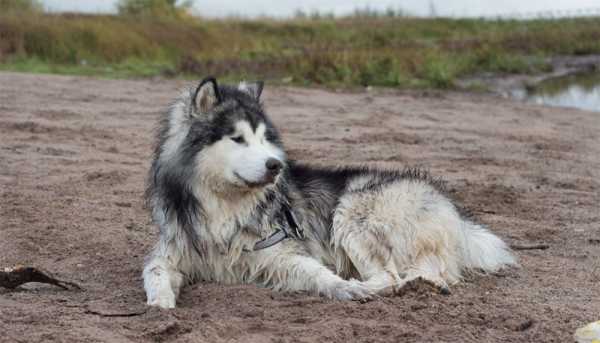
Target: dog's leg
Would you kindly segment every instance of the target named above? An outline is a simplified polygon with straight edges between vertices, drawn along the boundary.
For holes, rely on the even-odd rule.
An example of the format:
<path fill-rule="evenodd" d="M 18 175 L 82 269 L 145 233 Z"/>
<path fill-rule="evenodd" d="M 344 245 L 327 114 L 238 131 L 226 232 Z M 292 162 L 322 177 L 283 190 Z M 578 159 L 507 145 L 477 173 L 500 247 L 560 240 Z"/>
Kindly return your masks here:
<path fill-rule="evenodd" d="M 372 294 L 368 288 L 361 282 L 357 280 L 344 280 L 317 260 L 311 257 L 297 254 L 293 250 L 281 249 L 276 254 L 264 253 L 262 258 L 270 260 L 267 273 L 271 275 L 271 283 L 276 290 L 299 291 L 312 291 L 329 298 L 341 300 L 361 300 L 370 298 Z"/>
<path fill-rule="evenodd" d="M 182 263 L 182 256 L 183 252 L 175 244 L 160 241 L 149 257 L 143 271 L 144 285 L 146 292 L 148 305 L 157 306 L 164 308 L 174 308 L 179 292 L 184 280 L 184 277 L 181 268 L 189 264 Z"/>
<path fill-rule="evenodd" d="M 357 228 L 357 230 L 345 230 L 344 235 L 337 235 L 336 249 L 338 252 L 338 260 L 349 259 L 351 263 L 358 272 L 365 285 L 373 292 L 382 295 L 392 295 L 399 289 L 404 286 L 405 282 L 398 273 L 394 260 L 391 255 L 391 247 L 381 244 L 377 237 L 367 230 Z"/>
<path fill-rule="evenodd" d="M 419 250 L 410 251 L 410 254 L 394 253 L 393 249 L 389 244 L 385 244 L 385 235 L 381 234 L 377 235 L 374 231 L 357 227 L 347 226 L 337 237 L 335 241 L 338 252 L 338 259 L 348 258 L 356 269 L 367 287 L 379 295 L 392 295 L 399 292 L 410 281 L 420 279 L 436 287 L 443 294 L 449 294 L 447 279 L 453 280 L 447 274 L 448 267 L 446 262 L 449 258 Z M 396 263 L 397 257 L 405 262 L 399 269 Z M 412 260 L 411 256 L 416 256 L 417 260 Z"/>
<path fill-rule="evenodd" d="M 444 277 L 446 266 L 444 259 L 432 254 L 428 254 L 420 257 L 418 261 L 410 268 L 403 272 L 405 275 L 403 279 L 405 283 L 418 279 L 420 279 L 432 285 L 438 289 L 441 294 L 451 294 L 447 283 Z"/>

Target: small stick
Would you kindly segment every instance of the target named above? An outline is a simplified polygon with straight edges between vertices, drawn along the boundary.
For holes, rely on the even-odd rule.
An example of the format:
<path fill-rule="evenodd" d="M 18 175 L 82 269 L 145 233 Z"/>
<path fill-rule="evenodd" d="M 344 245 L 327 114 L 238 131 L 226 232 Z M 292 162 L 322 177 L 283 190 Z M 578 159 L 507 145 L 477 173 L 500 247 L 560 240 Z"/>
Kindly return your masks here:
<path fill-rule="evenodd" d="M 545 250 L 549 248 L 550 246 L 547 244 L 543 244 L 523 245 L 518 245 L 514 244 L 510 246 L 513 250 Z"/>
<path fill-rule="evenodd" d="M 130 317 L 137 316 L 145 314 L 147 310 L 136 311 L 132 312 L 112 313 L 105 313 L 100 311 L 94 310 L 92 310 L 88 308 L 84 311 L 87 313 L 97 315 L 104 317 Z"/>
<path fill-rule="evenodd" d="M 13 268 L 5 268 L 4 270 L 0 270 L 0 287 L 11 289 L 13 289 L 23 284 L 31 282 L 36 282 L 54 285 L 66 290 L 69 289 L 67 286 L 80 290 L 82 289 L 80 286 L 72 282 L 60 280 L 53 277 L 49 273 L 45 273 L 36 268 L 32 267 L 17 266 Z"/>

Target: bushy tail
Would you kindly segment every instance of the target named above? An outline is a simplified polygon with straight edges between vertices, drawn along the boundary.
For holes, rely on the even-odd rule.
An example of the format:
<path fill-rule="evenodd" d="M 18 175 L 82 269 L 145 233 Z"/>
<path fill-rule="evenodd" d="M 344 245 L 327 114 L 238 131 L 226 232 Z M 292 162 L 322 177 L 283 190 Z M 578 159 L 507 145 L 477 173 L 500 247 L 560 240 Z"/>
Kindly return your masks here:
<path fill-rule="evenodd" d="M 513 265 L 517 265 L 516 259 L 505 242 L 482 226 L 465 221 L 463 247 L 463 267 L 466 269 L 479 269 L 490 272 L 496 271 L 505 266 Z"/>

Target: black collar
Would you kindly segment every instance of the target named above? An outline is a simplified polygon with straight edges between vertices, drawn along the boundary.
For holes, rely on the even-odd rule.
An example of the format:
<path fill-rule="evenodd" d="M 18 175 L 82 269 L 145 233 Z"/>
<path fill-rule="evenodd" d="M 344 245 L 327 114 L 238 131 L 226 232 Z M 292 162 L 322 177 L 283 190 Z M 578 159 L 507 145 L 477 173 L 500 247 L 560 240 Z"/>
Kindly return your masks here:
<path fill-rule="evenodd" d="M 257 242 L 255 244 L 253 248 L 254 251 L 261 250 L 272 246 L 288 238 L 293 238 L 304 239 L 305 237 L 303 229 L 298 226 L 297 221 L 293 213 L 290 208 L 286 205 L 283 211 L 288 225 L 284 225 L 278 229 L 272 234 L 268 237 Z"/>

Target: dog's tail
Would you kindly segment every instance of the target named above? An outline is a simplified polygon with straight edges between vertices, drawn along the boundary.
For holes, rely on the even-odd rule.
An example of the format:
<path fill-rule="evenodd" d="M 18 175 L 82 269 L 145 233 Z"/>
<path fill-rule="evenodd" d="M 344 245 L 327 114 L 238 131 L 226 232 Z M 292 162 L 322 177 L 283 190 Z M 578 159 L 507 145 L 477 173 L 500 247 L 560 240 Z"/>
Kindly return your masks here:
<path fill-rule="evenodd" d="M 484 227 L 467 221 L 464 221 L 464 240 L 462 245 L 463 261 L 463 268 L 466 269 L 476 270 L 477 269 L 489 272 L 494 272 L 506 266 L 517 265 L 517 262 L 510 249 L 505 242 Z"/>

